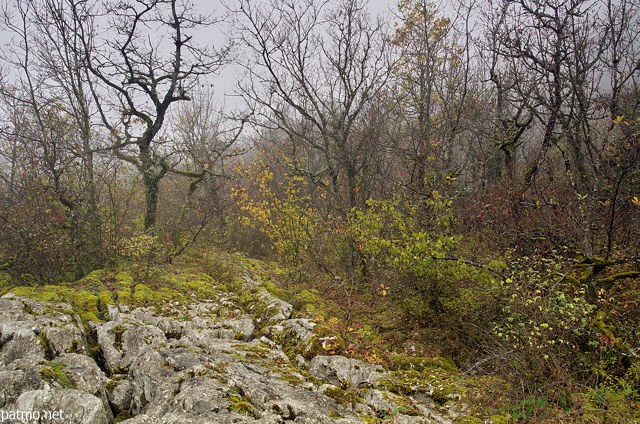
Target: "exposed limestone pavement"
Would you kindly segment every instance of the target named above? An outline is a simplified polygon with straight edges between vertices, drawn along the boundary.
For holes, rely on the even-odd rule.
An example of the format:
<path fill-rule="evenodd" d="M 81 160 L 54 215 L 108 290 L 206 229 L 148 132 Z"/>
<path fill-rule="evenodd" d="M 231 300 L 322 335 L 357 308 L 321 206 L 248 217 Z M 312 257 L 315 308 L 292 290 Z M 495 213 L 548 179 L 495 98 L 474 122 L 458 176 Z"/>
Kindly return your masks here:
<path fill-rule="evenodd" d="M 384 383 L 392 376 L 379 366 L 337 355 L 318 355 L 313 349 L 323 342 L 314 331 L 314 321 L 304 318 L 292 319 L 292 306 L 262 290 L 252 304 L 243 306 L 224 296 L 213 299 L 196 299 L 190 304 L 175 302 L 161 308 L 147 307 L 110 306 L 103 322 L 82 322 L 70 305 L 40 302 L 10 293 L 0 298 L 0 409 L 5 412 L 3 423 L 21 422 L 8 416 L 13 411 L 60 411 L 61 424 L 149 423 L 193 424 L 216 423 L 389 423 L 448 423 L 451 417 L 440 409 L 437 413 L 428 384 L 417 388 L 415 393 L 395 393 Z M 43 417 L 38 422 L 57 422 Z M 247 279 L 247 288 L 257 283 Z"/>

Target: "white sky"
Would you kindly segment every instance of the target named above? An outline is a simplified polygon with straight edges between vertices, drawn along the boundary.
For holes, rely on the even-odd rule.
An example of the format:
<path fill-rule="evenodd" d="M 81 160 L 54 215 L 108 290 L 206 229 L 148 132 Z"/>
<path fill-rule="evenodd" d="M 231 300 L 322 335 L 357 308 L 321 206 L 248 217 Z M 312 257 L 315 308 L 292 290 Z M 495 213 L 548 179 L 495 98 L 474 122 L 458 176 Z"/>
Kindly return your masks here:
<path fill-rule="evenodd" d="M 214 86 L 215 92 L 220 98 L 219 103 L 223 104 L 227 107 L 241 106 L 239 100 L 233 96 L 234 89 L 240 76 L 238 67 L 228 66 L 220 72 L 220 74 L 211 78 L 211 82 Z M 369 0 L 368 3 L 372 15 L 387 14 L 391 11 L 395 10 L 398 0 Z M 218 47 L 224 43 L 224 37 L 218 28 L 211 28 L 206 30 L 204 37 L 198 43 L 202 45 L 211 44 Z M 220 0 L 193 0 L 197 7 L 201 8 L 201 12 L 205 14 L 210 13 L 216 10 L 220 12 L 224 10 Z M 11 43 L 11 34 L 3 30 L 1 23 L 0 26 L 0 49 Z M 3 66 L 3 73 L 11 75 L 11 70 Z M 7 3 L 11 4 L 14 0 L 0 0 L 3 4 Z M 233 4 L 235 0 L 224 0 L 229 4 Z M 199 34 L 195 37 L 200 38 Z"/>
<path fill-rule="evenodd" d="M 231 65 L 222 70 L 217 76 L 212 76 L 211 79 L 216 94 L 220 96 L 219 102 L 224 104 L 226 109 L 242 106 L 242 101 L 233 94 L 237 83 L 241 76 L 241 71 L 239 67 Z M 397 6 L 398 0 L 369 0 L 368 5 L 372 15 L 388 14 L 396 10 Z M 194 2 L 205 10 L 213 10 L 215 4 L 220 4 L 220 1 L 211 2 L 211 0 L 194 0 Z M 211 40 L 214 45 L 219 45 L 224 41 L 220 38 L 219 44 L 215 40 Z M 233 0 L 226 0 L 229 4 L 233 4 Z M 217 38 L 223 36 L 218 33 Z M 221 5 L 218 10 L 222 9 Z"/>

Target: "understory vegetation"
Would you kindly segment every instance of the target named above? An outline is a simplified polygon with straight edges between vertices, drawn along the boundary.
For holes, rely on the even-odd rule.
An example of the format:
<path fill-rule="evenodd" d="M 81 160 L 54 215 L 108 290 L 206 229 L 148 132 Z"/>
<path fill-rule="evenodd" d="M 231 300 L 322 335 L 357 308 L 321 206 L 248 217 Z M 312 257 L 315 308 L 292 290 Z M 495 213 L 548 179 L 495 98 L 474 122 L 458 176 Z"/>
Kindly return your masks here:
<path fill-rule="evenodd" d="M 109 304 L 157 305 L 235 292 L 244 273 L 259 275 L 265 289 L 294 305 L 297 314 L 317 320 L 317 328 L 335 339 L 325 352 L 356 357 L 394 369 L 425 371 L 412 361 L 435 361 L 459 392 L 466 386 L 478 409 L 462 422 L 627 423 L 640 417 L 640 1 L 502 0 L 492 2 L 400 0 L 391 15 L 373 16 L 363 0 L 229 1 L 212 15 L 180 0 L 146 1 L 6 0 L 0 28 L 11 40 L 0 54 L 0 278 L 2 291 L 73 304 L 85 321 L 104 319 Z M 219 107 L 213 81 L 230 64 L 241 74 L 233 96 L 243 104 Z M 199 31 L 217 29 L 216 45 Z"/>

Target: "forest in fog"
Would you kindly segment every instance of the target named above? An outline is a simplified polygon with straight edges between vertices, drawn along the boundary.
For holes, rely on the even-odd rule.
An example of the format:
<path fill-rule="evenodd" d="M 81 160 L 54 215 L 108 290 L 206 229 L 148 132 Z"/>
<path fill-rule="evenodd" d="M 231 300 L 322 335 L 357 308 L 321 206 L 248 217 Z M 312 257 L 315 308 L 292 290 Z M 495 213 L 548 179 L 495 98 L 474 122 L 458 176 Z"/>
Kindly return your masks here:
<path fill-rule="evenodd" d="M 638 410 L 640 383 L 640 0 L 399 0 L 388 14 L 374 15 L 364 0 L 222 0 L 211 13 L 186 0 L 3 0 L 0 27 L 5 42 L 0 51 L 0 272 L 4 286 L 70 284 L 96 270 L 129 262 L 145 264 L 171 263 L 196 250 L 214 248 L 275 262 L 286 268 L 290 282 L 316 288 L 339 304 L 347 323 L 372 304 L 383 304 L 397 317 L 395 338 L 419 338 L 427 350 L 447 355 L 463 371 L 497 374 L 512 383 L 522 400 L 542 390 L 557 393 L 600 391 L 611 409 Z M 235 88 L 224 97 L 218 86 L 222 77 Z"/>

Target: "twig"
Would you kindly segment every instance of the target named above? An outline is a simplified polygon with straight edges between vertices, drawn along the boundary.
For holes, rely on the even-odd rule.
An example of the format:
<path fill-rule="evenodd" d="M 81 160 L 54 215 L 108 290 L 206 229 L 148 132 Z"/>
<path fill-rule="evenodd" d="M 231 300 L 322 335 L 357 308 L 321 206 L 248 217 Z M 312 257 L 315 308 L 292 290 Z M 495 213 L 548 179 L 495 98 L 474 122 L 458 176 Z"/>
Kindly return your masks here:
<path fill-rule="evenodd" d="M 510 351 L 499 353 L 483 359 L 477 362 L 467 370 L 462 372 L 462 374 L 467 375 L 468 375 L 475 369 L 483 364 L 487 362 L 495 359 L 499 359 L 503 357 L 511 354 L 515 352 L 515 350 L 510 350 Z"/>

